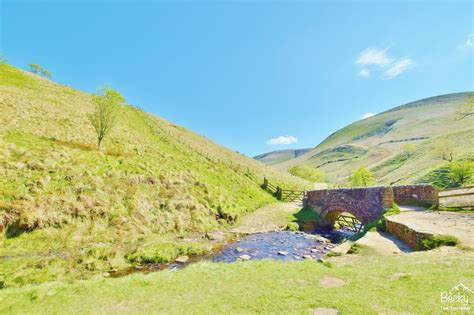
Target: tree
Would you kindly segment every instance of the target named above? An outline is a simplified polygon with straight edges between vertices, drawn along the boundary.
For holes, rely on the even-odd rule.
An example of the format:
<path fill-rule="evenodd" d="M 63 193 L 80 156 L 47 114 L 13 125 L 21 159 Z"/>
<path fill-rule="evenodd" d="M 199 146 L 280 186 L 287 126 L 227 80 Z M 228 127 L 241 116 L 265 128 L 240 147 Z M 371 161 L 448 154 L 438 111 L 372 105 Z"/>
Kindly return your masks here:
<path fill-rule="evenodd" d="M 356 170 L 352 176 L 350 177 L 351 185 L 351 186 L 355 187 L 359 187 L 363 186 L 366 187 L 374 183 L 374 178 L 372 172 L 371 172 L 365 167 L 360 167 L 360 168 Z"/>
<path fill-rule="evenodd" d="M 463 119 L 472 115 L 474 115 L 474 93 L 471 93 L 471 95 L 464 104 L 460 107 L 456 113 L 456 115 L 459 120 Z"/>
<path fill-rule="evenodd" d="M 293 175 L 303 178 L 314 183 L 318 182 L 322 182 L 326 181 L 326 175 L 325 173 L 310 166 L 306 165 L 301 166 L 297 165 L 291 167 L 288 171 Z"/>
<path fill-rule="evenodd" d="M 454 184 L 463 185 L 470 180 L 471 177 L 474 171 L 474 163 L 465 161 L 460 161 L 458 162 L 454 162 L 450 163 L 449 168 L 449 176 L 452 181 Z"/>
<path fill-rule="evenodd" d="M 30 69 L 29 71 L 36 74 L 40 75 L 47 78 L 50 78 L 52 75 L 50 71 L 37 64 L 31 63 L 29 65 Z"/>
<path fill-rule="evenodd" d="M 435 149 L 435 155 L 439 158 L 446 161 L 451 162 L 454 160 L 454 144 L 452 140 L 446 139 L 442 139 L 436 144 Z"/>
<path fill-rule="evenodd" d="M 403 148 L 404 152 L 407 158 L 412 157 L 415 151 L 415 146 L 413 144 L 409 143 L 408 143 L 403 146 Z"/>
<path fill-rule="evenodd" d="M 110 132 L 116 123 L 116 118 L 118 109 L 120 105 L 124 103 L 125 99 L 118 91 L 111 88 L 105 88 L 97 94 L 92 96 L 95 107 L 95 111 L 89 115 L 89 119 L 96 132 L 97 138 L 97 147 L 100 151 L 100 147 L 103 140 Z"/>

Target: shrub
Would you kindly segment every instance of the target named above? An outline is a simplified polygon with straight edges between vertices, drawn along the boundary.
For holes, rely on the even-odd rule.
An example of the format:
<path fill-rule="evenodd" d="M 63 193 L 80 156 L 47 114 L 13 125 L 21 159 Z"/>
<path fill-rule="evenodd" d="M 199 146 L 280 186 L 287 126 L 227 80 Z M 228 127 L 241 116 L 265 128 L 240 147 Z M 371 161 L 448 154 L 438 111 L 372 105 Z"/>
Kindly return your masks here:
<path fill-rule="evenodd" d="M 436 248 L 442 246 L 455 246 L 459 244 L 459 240 L 456 237 L 448 235 L 441 235 L 437 236 L 430 236 L 423 239 L 421 241 L 418 247 L 419 250 L 428 250 Z"/>
<path fill-rule="evenodd" d="M 299 229 L 299 225 L 295 222 L 291 222 L 286 226 L 286 230 L 289 231 L 298 231 Z"/>

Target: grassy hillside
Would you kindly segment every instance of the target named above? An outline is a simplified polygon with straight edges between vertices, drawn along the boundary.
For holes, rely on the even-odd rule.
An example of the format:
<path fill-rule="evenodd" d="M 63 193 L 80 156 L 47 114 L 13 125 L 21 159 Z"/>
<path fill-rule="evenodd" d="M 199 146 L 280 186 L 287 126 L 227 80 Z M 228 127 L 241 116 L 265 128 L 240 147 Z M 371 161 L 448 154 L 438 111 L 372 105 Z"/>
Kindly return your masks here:
<path fill-rule="evenodd" d="M 199 242 L 186 242 L 179 239 L 230 226 L 246 213 L 274 201 L 273 197 L 258 187 L 264 176 L 283 187 L 305 187 L 307 183 L 286 173 L 273 170 L 254 160 L 224 148 L 184 128 L 129 105 L 120 107 L 119 122 L 99 153 L 95 148 L 95 133 L 86 116 L 94 109 L 90 95 L 2 63 L 0 67 L 0 232 L 0 286 L 11 286 L 51 279 L 81 278 L 105 270 L 127 266 L 132 262 L 146 259 L 157 262 L 165 261 L 184 253 L 198 253 L 204 250 Z"/>
<path fill-rule="evenodd" d="M 471 99 L 472 92 L 439 96 L 425 99 L 398 107 L 363 120 L 358 121 L 332 134 L 314 149 L 299 157 L 276 165 L 280 169 L 287 169 L 293 165 L 310 165 L 328 174 L 331 183 L 344 183 L 355 170 L 362 166 L 368 167 L 374 174 L 378 184 L 397 184 L 430 181 L 441 185 L 445 184 L 440 177 L 448 163 L 439 158 L 436 153 L 439 143 L 450 142 L 455 160 L 474 160 L 474 117 L 470 116 L 460 119 L 456 113 L 460 107 Z M 407 152 L 407 143 L 412 148 Z"/>
<path fill-rule="evenodd" d="M 311 150 L 312 149 L 309 148 L 305 149 L 296 149 L 282 150 L 274 151 L 258 155 L 253 158 L 259 161 L 268 165 L 272 165 L 284 162 L 302 155 Z"/>

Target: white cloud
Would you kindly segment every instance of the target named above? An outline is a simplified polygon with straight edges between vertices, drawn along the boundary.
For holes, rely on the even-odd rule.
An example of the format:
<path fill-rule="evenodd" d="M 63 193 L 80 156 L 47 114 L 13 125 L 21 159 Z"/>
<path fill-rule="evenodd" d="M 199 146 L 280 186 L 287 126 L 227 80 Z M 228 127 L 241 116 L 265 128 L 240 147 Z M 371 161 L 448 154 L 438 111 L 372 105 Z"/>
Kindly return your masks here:
<path fill-rule="evenodd" d="M 287 145 L 298 142 L 298 140 L 296 137 L 285 135 L 287 136 L 280 136 L 276 138 L 271 139 L 267 141 L 267 144 L 274 145 Z"/>
<path fill-rule="evenodd" d="M 405 71 L 415 66 L 415 64 L 413 60 L 409 58 L 405 58 L 398 60 L 392 64 L 390 68 L 384 72 L 382 77 L 384 80 L 388 80 L 396 77 Z"/>
<path fill-rule="evenodd" d="M 374 48 L 367 48 L 361 52 L 356 62 L 358 64 L 362 66 L 365 66 L 374 65 L 383 67 L 389 64 L 393 61 L 387 54 L 388 49 L 383 50 L 379 50 Z"/>
<path fill-rule="evenodd" d="M 470 33 L 472 34 L 469 34 L 467 39 L 463 44 L 458 46 L 458 49 L 462 50 L 465 49 L 472 49 L 474 46 L 474 33 Z"/>
<path fill-rule="evenodd" d="M 370 76 L 370 70 L 369 70 L 365 68 L 361 70 L 360 69 L 359 75 L 360 77 L 367 78 Z"/>
<path fill-rule="evenodd" d="M 364 114 L 363 114 L 361 118 L 364 119 L 369 118 L 375 115 L 376 115 L 376 113 L 368 112 Z"/>
<path fill-rule="evenodd" d="M 393 79 L 405 71 L 415 66 L 415 62 L 410 58 L 407 57 L 403 58 L 395 58 L 389 55 L 388 48 L 383 50 L 369 47 L 365 49 L 361 52 L 356 60 L 356 64 L 360 66 L 359 76 L 363 78 L 367 78 L 373 74 L 382 74 L 381 78 L 385 80 Z M 471 40 L 470 44 L 474 44 L 474 37 L 469 39 Z"/>

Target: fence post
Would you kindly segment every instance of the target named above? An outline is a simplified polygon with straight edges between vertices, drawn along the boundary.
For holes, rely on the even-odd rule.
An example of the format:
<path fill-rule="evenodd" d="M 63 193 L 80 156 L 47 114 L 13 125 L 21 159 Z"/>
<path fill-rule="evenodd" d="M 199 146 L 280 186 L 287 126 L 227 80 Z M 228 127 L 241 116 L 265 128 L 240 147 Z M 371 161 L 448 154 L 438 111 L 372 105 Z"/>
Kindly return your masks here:
<path fill-rule="evenodd" d="M 282 191 L 280 187 L 278 186 L 277 185 L 276 192 L 276 196 L 278 200 L 281 200 L 282 195 Z"/>
<path fill-rule="evenodd" d="M 267 178 L 264 177 L 264 181 L 262 187 L 263 189 L 267 189 L 268 185 L 268 181 Z"/>

